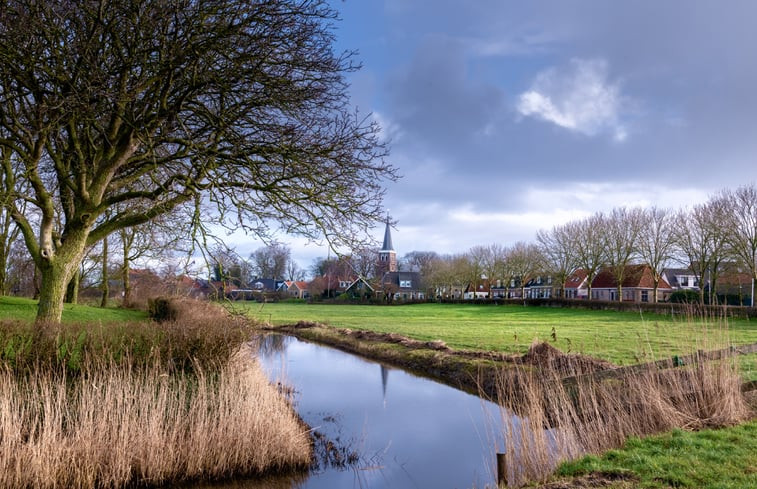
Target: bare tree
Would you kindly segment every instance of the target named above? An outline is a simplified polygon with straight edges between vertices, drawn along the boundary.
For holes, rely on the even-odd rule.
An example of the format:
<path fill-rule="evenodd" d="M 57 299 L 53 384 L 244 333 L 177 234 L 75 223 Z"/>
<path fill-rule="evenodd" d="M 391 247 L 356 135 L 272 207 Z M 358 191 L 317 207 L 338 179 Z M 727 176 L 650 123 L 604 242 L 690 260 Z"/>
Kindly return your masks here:
<path fill-rule="evenodd" d="M 554 226 L 550 231 L 539 230 L 537 233 L 537 240 L 541 254 L 544 259 L 544 265 L 547 272 L 553 275 L 560 288 L 558 296 L 565 297 L 565 285 L 572 272 L 577 268 L 578 262 L 575 250 L 574 239 L 569 233 L 569 229 L 567 225 Z"/>
<path fill-rule="evenodd" d="M 641 259 L 651 270 L 654 286 L 653 301 L 658 303 L 658 292 L 659 286 L 665 266 L 674 258 L 675 252 L 675 214 L 667 209 L 652 207 L 643 211 L 638 239 L 638 254 Z"/>
<path fill-rule="evenodd" d="M 305 274 L 305 270 L 303 270 L 295 260 L 290 259 L 286 267 L 285 278 L 290 281 L 300 281 L 304 280 Z"/>
<path fill-rule="evenodd" d="M 265 278 L 282 279 L 286 276 L 287 266 L 291 259 L 291 250 L 287 245 L 280 243 L 273 243 L 256 249 L 250 256 L 253 274 L 259 278 Z"/>
<path fill-rule="evenodd" d="M 367 246 L 362 246 L 353 250 L 349 257 L 352 268 L 355 274 L 361 277 L 366 278 L 372 277 L 376 271 L 376 265 L 378 262 L 378 251 L 375 247 Z M 380 279 L 382 277 L 376 277 Z"/>
<path fill-rule="evenodd" d="M 506 259 L 509 268 L 512 272 L 520 281 L 521 293 L 521 297 L 525 299 L 525 288 L 529 281 L 537 276 L 542 269 L 543 259 L 539 248 L 536 244 L 523 242 L 522 241 L 514 244 L 508 251 Z"/>
<path fill-rule="evenodd" d="M 43 277 L 37 319 L 60 321 L 65 288 L 82 258 L 85 248 L 120 229 L 144 223 L 185 203 L 202 201 L 214 205 L 215 219 L 235 230 L 240 228 L 264 237 L 269 233 L 268 223 L 276 222 L 288 232 L 352 247 L 382 217 L 383 183 L 396 179 L 396 170 L 385 162 L 386 148 L 379 140 L 377 125 L 351 111 L 345 75 L 356 69 L 351 53 L 335 54 L 333 47 L 333 11 L 325 0 L 221 0 L 217 1 L 171 0 L 92 2 L 51 2 L 40 0 L 17 0 L 4 3 L 0 16 L 0 146 L 24 167 L 7 207 Z M 38 227 L 13 202 L 23 198 L 41 214 Z M 28 197 L 17 190 L 26 183 L 34 190 Z M 118 205 L 122 210 L 103 219 L 104 212 Z M 60 225 L 56 222 L 55 206 L 63 210 Z"/>
<path fill-rule="evenodd" d="M 567 230 L 570 236 L 573 236 L 575 247 L 577 263 L 580 268 L 584 270 L 587 276 L 588 292 L 588 299 L 592 300 L 592 282 L 606 262 L 606 252 L 604 246 L 604 239 L 602 235 L 602 230 L 603 214 L 599 213 L 579 221 L 572 222 L 567 225 Z"/>
<path fill-rule="evenodd" d="M 688 265 L 696 277 L 699 284 L 700 303 L 705 304 L 705 290 L 710 296 L 706 298 L 711 302 L 713 292 L 716 288 L 721 265 L 726 258 L 726 243 L 724 230 L 721 224 L 725 218 L 724 211 L 719 202 L 709 200 L 707 203 L 695 205 L 690 211 L 680 210 L 676 216 L 675 231 L 675 241 L 677 249 L 683 256 Z"/>
<path fill-rule="evenodd" d="M 601 217 L 601 230 L 606 262 L 617 285 L 617 301 L 623 301 L 623 283 L 627 275 L 628 267 L 637 254 L 638 239 L 641 228 L 643 211 L 639 208 L 628 209 L 623 207 L 613 209 L 610 214 Z"/>
<path fill-rule="evenodd" d="M 751 306 L 754 307 L 754 285 L 757 278 L 757 186 L 752 185 L 740 187 L 734 191 L 724 190 L 716 199 L 722 202 L 724 209 L 723 216 L 726 220 L 722 223 L 726 231 L 725 236 L 734 255 L 739 258 L 750 272 L 751 276 Z"/>

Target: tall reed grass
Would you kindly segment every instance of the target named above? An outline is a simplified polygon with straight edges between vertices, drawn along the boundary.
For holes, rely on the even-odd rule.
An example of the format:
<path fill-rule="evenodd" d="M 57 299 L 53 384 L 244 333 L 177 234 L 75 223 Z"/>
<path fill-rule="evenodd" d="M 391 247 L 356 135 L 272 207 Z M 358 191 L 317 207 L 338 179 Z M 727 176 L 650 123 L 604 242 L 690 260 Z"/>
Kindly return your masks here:
<path fill-rule="evenodd" d="M 47 326 L 42 328 L 21 323 L 3 323 L 0 328 L 3 351 L 0 366 L 0 488 L 116 488 L 156 486 L 192 480 L 212 480 L 308 467 L 311 456 L 310 434 L 277 388 L 271 385 L 257 363 L 250 345 L 250 328 L 224 315 L 198 315 L 167 323 Z"/>
<path fill-rule="evenodd" d="M 495 434 L 496 440 L 506 451 L 508 486 L 517 487 L 529 482 L 546 480 L 560 462 L 619 447 L 631 436 L 643 436 L 677 428 L 694 429 L 732 425 L 749 417 L 750 411 L 741 392 L 741 378 L 736 358 L 697 362 L 676 368 L 661 369 L 650 363 L 621 376 L 608 378 L 574 369 L 563 359 L 559 361 L 547 360 L 536 367 L 524 365 L 502 372 L 498 384 L 498 401 L 501 407 L 501 432 Z M 725 336 L 716 335 L 721 341 L 703 341 L 703 349 L 722 347 Z M 568 376 L 576 376 L 571 382 L 564 381 Z"/>
<path fill-rule="evenodd" d="M 85 359 L 80 375 L 74 378 L 44 370 L 20 377 L 7 369 L 0 373 L 0 487 L 9 488 L 35 487 L 119 488 L 135 485 L 155 485 L 194 479 L 216 479 L 237 475 L 259 474 L 272 470 L 307 466 L 310 459 L 310 441 L 307 432 L 290 407 L 258 367 L 249 348 L 243 348 L 217 371 L 207 371 L 199 367 L 195 372 L 170 375 L 157 363 L 151 368 L 134 368 L 127 364 Z"/>

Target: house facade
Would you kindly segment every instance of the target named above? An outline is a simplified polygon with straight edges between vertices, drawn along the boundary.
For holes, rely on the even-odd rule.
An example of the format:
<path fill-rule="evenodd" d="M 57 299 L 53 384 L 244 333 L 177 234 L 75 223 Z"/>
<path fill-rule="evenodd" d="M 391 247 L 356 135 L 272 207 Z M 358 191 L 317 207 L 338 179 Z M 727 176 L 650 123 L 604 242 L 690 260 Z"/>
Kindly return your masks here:
<path fill-rule="evenodd" d="M 626 265 L 621 285 L 622 301 L 637 302 L 654 302 L 654 282 L 651 268 L 646 265 Z M 618 301 L 618 283 L 612 269 L 608 267 L 602 269 L 593 280 L 591 294 L 593 300 Z M 666 300 L 674 289 L 661 277 L 657 291 L 657 302 Z"/>

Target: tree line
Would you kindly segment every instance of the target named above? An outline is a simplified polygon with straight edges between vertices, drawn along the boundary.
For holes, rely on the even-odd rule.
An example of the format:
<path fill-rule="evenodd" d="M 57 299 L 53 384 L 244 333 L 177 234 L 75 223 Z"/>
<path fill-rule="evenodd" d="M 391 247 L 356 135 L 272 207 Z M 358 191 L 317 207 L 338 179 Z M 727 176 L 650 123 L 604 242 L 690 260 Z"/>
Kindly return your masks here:
<path fill-rule="evenodd" d="M 564 296 L 565 284 L 572 273 L 579 269 L 585 271 L 591 299 L 591 283 L 602 269 L 609 270 L 618 286 L 617 300 L 622 300 L 622 285 L 630 264 L 641 264 L 650 267 L 654 284 L 653 300 L 657 301 L 659 285 L 665 268 L 677 266 L 690 269 L 700 285 L 698 293 L 700 302 L 710 301 L 717 290 L 719 281 L 724 274 L 734 272 L 748 274 L 753 280 L 757 279 L 757 187 L 753 183 L 733 190 L 725 189 L 712 196 L 705 202 L 683 209 L 620 207 L 538 231 L 534 242 L 518 242 L 510 246 L 495 244 L 475 246 L 465 253 L 442 255 L 432 252 L 411 252 L 400 261 L 405 268 L 420 271 L 430 289 L 441 290 L 478 281 L 482 277 L 508 284 L 516 282 L 523 286 L 538 276 L 548 276 L 552 278 L 558 296 Z M 709 286 L 703 286 L 706 278 Z"/>

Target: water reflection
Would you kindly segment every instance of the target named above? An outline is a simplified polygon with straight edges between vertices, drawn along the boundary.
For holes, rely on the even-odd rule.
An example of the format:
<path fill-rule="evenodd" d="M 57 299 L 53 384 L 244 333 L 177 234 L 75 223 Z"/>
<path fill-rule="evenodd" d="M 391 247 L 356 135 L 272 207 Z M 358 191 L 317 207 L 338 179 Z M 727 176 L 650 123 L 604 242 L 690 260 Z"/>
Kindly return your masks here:
<path fill-rule="evenodd" d="M 494 482 L 494 453 L 498 449 L 492 440 L 500 415 L 499 408 L 476 397 L 433 381 L 413 376 L 399 369 L 391 369 L 336 350 L 299 341 L 290 337 L 271 335 L 260 340 L 260 361 L 272 380 L 286 382 L 294 387 L 293 399 L 297 410 L 315 432 L 318 459 L 309 478 L 303 481 L 288 481 L 288 488 L 318 489 L 323 488 L 456 488 L 483 487 Z M 257 489 L 257 486 L 239 486 L 245 489 Z"/>

